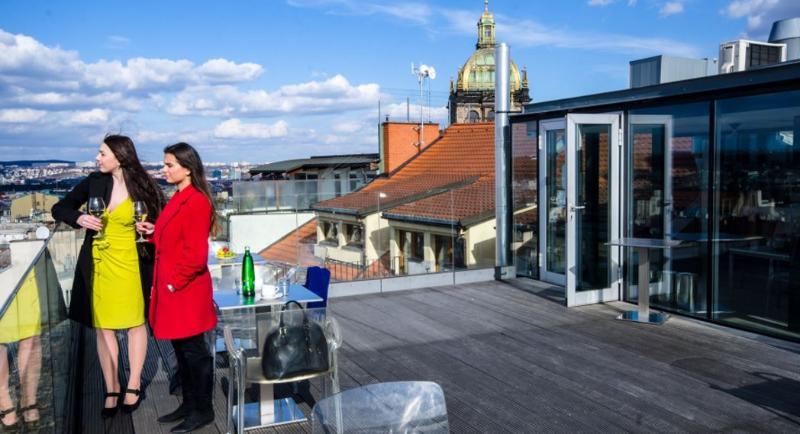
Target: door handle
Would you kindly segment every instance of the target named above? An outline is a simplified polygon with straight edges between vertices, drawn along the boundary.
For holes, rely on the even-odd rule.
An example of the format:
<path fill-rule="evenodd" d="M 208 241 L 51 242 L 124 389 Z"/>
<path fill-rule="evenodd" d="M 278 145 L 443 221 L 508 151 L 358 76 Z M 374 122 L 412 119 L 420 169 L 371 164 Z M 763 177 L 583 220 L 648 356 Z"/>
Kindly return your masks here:
<path fill-rule="evenodd" d="M 571 212 L 574 212 L 578 210 L 582 210 L 585 209 L 585 206 L 576 206 L 572 205 L 570 206 Z"/>

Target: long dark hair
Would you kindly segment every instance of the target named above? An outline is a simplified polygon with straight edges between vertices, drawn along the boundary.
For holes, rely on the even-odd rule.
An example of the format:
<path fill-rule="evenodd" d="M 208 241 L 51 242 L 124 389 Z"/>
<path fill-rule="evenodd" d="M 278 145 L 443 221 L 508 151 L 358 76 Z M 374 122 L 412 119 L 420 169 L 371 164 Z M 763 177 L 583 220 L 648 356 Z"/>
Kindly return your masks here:
<path fill-rule="evenodd" d="M 216 234 L 218 227 L 218 219 L 210 188 L 206 178 L 202 161 L 197 151 L 190 145 L 184 142 L 181 142 L 165 147 L 163 152 L 166 154 L 172 154 L 181 166 L 190 171 L 191 184 L 199 191 L 203 193 L 209 201 L 212 210 L 211 221 L 211 229 L 213 234 Z"/>
<path fill-rule="evenodd" d="M 143 201 L 147 205 L 149 218 L 153 221 L 158 217 L 165 203 L 165 197 L 154 179 L 145 171 L 140 162 L 133 142 L 129 137 L 121 135 L 107 135 L 103 141 L 109 148 L 120 164 L 128 193 L 133 201 Z"/>

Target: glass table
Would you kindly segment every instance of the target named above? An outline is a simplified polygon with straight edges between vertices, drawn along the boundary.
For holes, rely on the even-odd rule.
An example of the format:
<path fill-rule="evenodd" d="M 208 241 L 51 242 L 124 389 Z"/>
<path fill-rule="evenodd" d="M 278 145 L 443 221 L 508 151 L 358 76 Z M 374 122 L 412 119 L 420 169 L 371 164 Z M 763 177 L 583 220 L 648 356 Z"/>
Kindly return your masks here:
<path fill-rule="evenodd" d="M 638 309 L 625 312 L 617 317 L 616 319 L 658 325 L 663 324 L 668 318 L 668 314 L 662 312 L 650 311 L 649 306 L 650 297 L 649 284 L 649 250 L 654 249 L 668 249 L 680 246 L 683 242 L 678 240 L 634 238 L 622 238 L 610 241 L 605 245 L 637 248 L 639 262 L 638 277 Z"/>
<path fill-rule="evenodd" d="M 214 287 L 213 298 L 220 312 L 220 321 L 222 325 L 229 324 L 240 329 L 255 328 L 255 342 L 250 341 L 249 347 L 256 349 L 261 355 L 263 343 L 270 329 L 270 322 L 265 320 L 271 311 L 280 311 L 279 307 L 290 301 L 295 301 L 305 306 L 308 302 L 321 302 L 321 298 L 300 284 L 290 284 L 286 295 L 269 298 L 257 297 L 253 299 L 246 299 L 230 284 L 231 280 L 213 278 Z M 259 402 L 244 404 L 244 430 L 289 423 L 306 421 L 306 417 L 291 397 L 276 399 L 273 384 L 259 384 Z M 242 405 L 234 406 L 234 413 L 238 414 Z M 249 340 L 237 338 L 240 343 L 246 344 Z M 212 270 L 212 276 L 219 270 Z"/>

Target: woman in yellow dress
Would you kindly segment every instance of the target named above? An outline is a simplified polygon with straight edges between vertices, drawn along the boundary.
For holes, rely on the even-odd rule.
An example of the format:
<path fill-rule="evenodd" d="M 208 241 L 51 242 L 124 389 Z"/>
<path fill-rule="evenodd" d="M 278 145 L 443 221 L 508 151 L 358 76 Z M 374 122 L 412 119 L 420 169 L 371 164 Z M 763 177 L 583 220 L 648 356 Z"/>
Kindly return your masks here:
<path fill-rule="evenodd" d="M 106 136 L 100 146 L 96 159 L 99 171 L 89 175 L 52 208 L 53 216 L 74 226 L 88 229 L 79 257 L 73 286 L 69 317 L 96 330 L 98 355 L 106 387 L 105 402 L 101 415 L 108 417 L 115 415 L 120 401 L 125 412 L 133 412 L 141 403 L 141 376 L 147 348 L 147 330 L 144 316 L 152 278 L 153 252 L 147 252 L 143 242 L 137 246 L 135 239 L 133 202 L 142 201 L 147 205 L 148 217 L 154 221 L 164 204 L 163 194 L 153 178 L 142 167 L 130 138 L 118 135 Z M 116 335 L 117 330 L 127 330 L 130 373 L 126 387 L 123 391 L 119 382 L 119 350 Z M 101 218 L 83 213 L 80 209 L 92 197 L 102 197 L 107 210 Z"/>

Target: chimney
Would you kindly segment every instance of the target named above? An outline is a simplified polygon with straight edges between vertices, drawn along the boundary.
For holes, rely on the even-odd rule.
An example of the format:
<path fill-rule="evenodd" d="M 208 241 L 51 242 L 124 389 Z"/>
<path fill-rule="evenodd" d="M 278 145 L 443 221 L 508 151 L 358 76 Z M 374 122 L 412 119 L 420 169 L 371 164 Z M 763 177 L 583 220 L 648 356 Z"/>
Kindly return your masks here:
<path fill-rule="evenodd" d="M 434 141 L 440 134 L 438 123 L 424 123 L 424 131 L 425 142 L 421 148 L 419 147 L 420 137 L 420 124 L 409 122 L 387 122 L 381 123 L 381 141 L 380 146 L 381 164 L 380 173 L 390 173 L 415 156 Z"/>
<path fill-rule="evenodd" d="M 507 268 L 512 265 L 511 258 L 512 220 L 511 195 L 511 156 L 509 114 L 510 102 L 509 79 L 509 47 L 504 43 L 499 43 L 495 49 L 496 68 L 495 77 L 495 189 L 496 195 L 495 199 L 496 209 L 495 278 L 499 280 L 505 277 L 514 277 L 507 275 Z"/>

